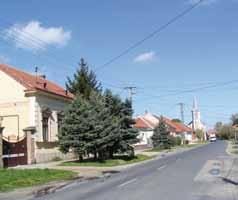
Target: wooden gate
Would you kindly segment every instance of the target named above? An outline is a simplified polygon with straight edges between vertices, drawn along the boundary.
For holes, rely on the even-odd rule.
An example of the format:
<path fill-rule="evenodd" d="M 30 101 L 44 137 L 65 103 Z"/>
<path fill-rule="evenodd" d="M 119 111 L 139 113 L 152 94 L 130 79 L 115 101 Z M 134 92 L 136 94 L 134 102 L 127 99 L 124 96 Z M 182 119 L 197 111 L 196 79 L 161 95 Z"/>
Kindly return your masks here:
<path fill-rule="evenodd" d="M 26 165 L 27 163 L 27 138 L 25 135 L 24 138 L 18 138 L 17 141 L 13 142 L 6 138 L 3 138 L 3 163 L 4 167 L 13 167 L 19 165 Z"/>

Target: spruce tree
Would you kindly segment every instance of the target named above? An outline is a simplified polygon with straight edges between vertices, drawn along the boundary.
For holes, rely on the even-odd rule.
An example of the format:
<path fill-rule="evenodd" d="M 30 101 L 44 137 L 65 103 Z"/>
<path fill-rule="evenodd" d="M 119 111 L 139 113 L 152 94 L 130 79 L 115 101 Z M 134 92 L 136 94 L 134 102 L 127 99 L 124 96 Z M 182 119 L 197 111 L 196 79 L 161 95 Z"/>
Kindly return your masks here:
<path fill-rule="evenodd" d="M 117 139 L 117 135 L 119 131 L 119 125 L 117 120 L 114 120 L 110 109 L 106 104 L 105 98 L 99 94 L 95 92 L 93 92 L 90 96 L 89 101 L 91 113 L 94 117 L 93 127 L 94 127 L 92 132 L 91 133 L 91 137 L 94 140 L 90 143 L 88 143 L 88 150 L 89 152 L 94 154 L 99 160 L 103 160 L 108 158 L 109 156 L 109 149 L 113 147 L 114 144 Z"/>
<path fill-rule="evenodd" d="M 155 148 L 158 147 L 162 149 L 166 149 L 170 148 L 171 144 L 170 143 L 169 136 L 169 132 L 167 128 L 165 123 L 164 122 L 162 115 L 159 120 L 159 123 L 157 127 L 155 127 L 153 135 L 151 138 L 153 143 L 153 145 Z"/>
<path fill-rule="evenodd" d="M 97 81 L 96 76 L 96 75 L 93 71 L 89 70 L 89 68 L 87 64 L 84 60 L 83 57 L 80 61 L 79 65 L 79 69 L 74 74 L 72 79 L 68 77 L 67 76 L 66 88 L 68 91 L 76 95 L 79 94 L 84 98 L 88 99 L 92 91 L 96 91 L 100 92 L 101 90 L 101 84 Z"/>
<path fill-rule="evenodd" d="M 67 153 L 71 148 L 78 155 L 81 160 L 84 154 L 93 154 L 96 160 L 97 158 L 103 160 L 109 157 L 108 149 L 114 145 L 115 141 L 116 134 L 120 132 L 119 125 L 116 121 L 113 121 L 111 116 L 110 109 L 106 105 L 104 98 L 98 92 L 92 91 L 88 99 L 86 99 L 81 96 L 77 96 L 75 100 L 68 108 L 65 112 L 65 115 L 62 124 L 61 130 L 59 134 L 59 145 L 62 152 Z"/>
<path fill-rule="evenodd" d="M 123 105 L 121 111 L 121 131 L 122 139 L 120 142 L 120 150 L 123 152 L 130 152 L 132 156 L 133 154 L 134 156 L 134 148 L 131 146 L 134 144 L 138 142 L 139 141 L 138 136 L 138 131 L 135 127 L 134 129 L 133 126 L 135 123 L 134 119 L 133 118 L 133 112 L 132 105 L 130 100 L 126 99 L 124 103 L 123 101 Z"/>
<path fill-rule="evenodd" d="M 80 96 L 77 96 L 73 103 L 69 105 L 64 114 L 64 119 L 63 117 L 61 129 L 58 136 L 59 140 L 59 144 L 60 150 L 64 153 L 68 153 L 71 148 L 77 155 L 78 155 L 80 160 L 82 160 L 83 156 L 87 151 L 87 143 L 90 142 L 90 137 L 89 135 L 92 130 L 92 120 L 90 119 L 93 115 L 90 115 L 90 107 L 88 103 L 85 99 Z"/>
<path fill-rule="evenodd" d="M 108 146 L 108 150 L 110 157 L 113 157 L 114 152 L 115 153 L 123 153 L 127 152 L 131 154 L 133 154 L 134 153 L 132 145 L 138 142 L 137 135 L 138 137 L 138 130 L 134 128 L 133 129 L 134 121 L 132 117 L 133 113 L 131 103 L 128 99 L 123 102 L 121 98 L 117 95 L 113 95 L 113 94 L 110 90 L 106 90 L 104 94 L 106 103 L 106 106 L 109 108 L 111 116 L 111 121 L 118 126 L 119 130 L 118 132 L 114 132 L 113 135 L 113 140 L 110 146 Z"/>

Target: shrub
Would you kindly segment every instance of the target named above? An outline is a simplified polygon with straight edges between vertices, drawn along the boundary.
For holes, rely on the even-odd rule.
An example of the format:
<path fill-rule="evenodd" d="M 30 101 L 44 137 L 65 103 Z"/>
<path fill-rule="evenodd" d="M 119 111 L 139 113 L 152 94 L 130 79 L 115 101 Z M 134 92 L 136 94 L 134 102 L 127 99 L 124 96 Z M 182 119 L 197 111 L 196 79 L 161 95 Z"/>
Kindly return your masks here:
<path fill-rule="evenodd" d="M 177 136 L 178 137 L 170 136 L 169 137 L 169 141 L 171 146 L 177 146 L 181 145 L 182 141 L 181 137 Z"/>
<path fill-rule="evenodd" d="M 182 138 L 178 136 L 176 137 L 175 138 L 177 147 L 178 145 L 179 147 L 182 143 Z"/>

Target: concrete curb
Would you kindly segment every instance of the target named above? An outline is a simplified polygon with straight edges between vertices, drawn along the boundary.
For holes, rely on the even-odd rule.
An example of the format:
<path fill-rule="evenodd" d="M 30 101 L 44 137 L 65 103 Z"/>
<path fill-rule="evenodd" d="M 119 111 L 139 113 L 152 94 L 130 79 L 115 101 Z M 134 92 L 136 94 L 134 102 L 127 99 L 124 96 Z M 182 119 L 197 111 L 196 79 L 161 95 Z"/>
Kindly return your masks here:
<path fill-rule="evenodd" d="M 16 200 L 14 199 L 22 200 L 26 200 L 31 199 L 34 197 L 41 197 L 47 194 L 54 193 L 63 188 L 69 185 L 74 183 L 97 179 L 102 178 L 106 179 L 110 177 L 112 174 L 117 173 L 135 166 L 142 165 L 155 160 L 158 160 L 165 157 L 175 155 L 179 153 L 190 151 L 194 149 L 200 148 L 209 144 L 203 144 L 195 147 L 178 149 L 172 152 L 159 152 L 158 155 L 153 158 L 138 163 L 134 163 L 132 164 L 113 167 L 77 167 L 80 169 L 90 169 L 99 169 L 102 171 L 96 175 L 90 176 L 85 176 L 83 175 L 71 180 L 65 181 L 58 181 L 50 182 L 50 183 L 39 186 L 35 186 L 31 188 L 29 188 L 17 189 L 12 192 L 2 193 L 0 193 L 0 199 L 9 200 Z M 54 168 L 54 166 L 50 166 L 49 168 L 54 169 L 61 169 L 57 166 Z"/>

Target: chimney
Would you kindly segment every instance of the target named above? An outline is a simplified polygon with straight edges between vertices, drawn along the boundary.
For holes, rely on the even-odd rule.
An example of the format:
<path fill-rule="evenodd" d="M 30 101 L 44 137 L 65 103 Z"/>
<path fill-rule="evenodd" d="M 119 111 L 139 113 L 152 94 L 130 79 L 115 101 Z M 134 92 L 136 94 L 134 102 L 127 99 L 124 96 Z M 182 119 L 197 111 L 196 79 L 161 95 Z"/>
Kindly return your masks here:
<path fill-rule="evenodd" d="M 39 78 L 46 79 L 46 75 L 43 74 L 38 76 L 41 77 Z"/>
<path fill-rule="evenodd" d="M 45 89 L 47 85 L 47 84 L 46 81 L 43 85 Z"/>

